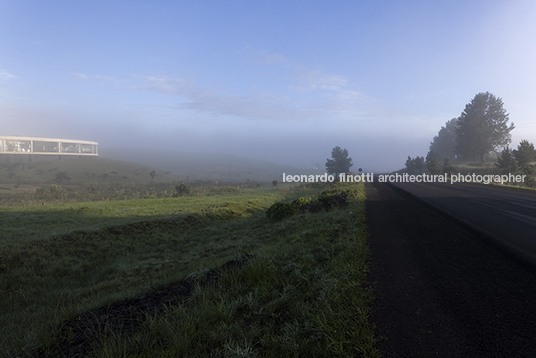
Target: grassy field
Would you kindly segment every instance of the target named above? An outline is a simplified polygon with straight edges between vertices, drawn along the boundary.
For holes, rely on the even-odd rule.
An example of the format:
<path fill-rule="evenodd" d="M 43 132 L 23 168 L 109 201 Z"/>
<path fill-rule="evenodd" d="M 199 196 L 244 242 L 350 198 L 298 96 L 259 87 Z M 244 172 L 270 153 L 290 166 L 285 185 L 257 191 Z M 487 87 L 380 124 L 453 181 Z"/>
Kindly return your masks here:
<path fill-rule="evenodd" d="M 143 163 L 180 175 L 184 180 L 212 180 L 230 183 L 245 182 L 270 182 L 274 180 L 281 180 L 282 173 L 303 174 L 312 174 L 316 172 L 307 169 L 260 160 L 218 153 L 191 153 L 168 151 L 144 150 L 138 149 L 121 149 L 100 150 L 103 156 L 132 162 Z"/>
<path fill-rule="evenodd" d="M 0 165 L 0 206 L 29 206 L 41 204 L 107 200 L 117 200 L 172 197 L 175 193 L 175 187 L 185 182 L 191 189 L 190 196 L 207 196 L 237 189 L 269 185 L 275 180 L 280 180 L 283 172 L 300 174 L 308 171 L 269 163 L 256 163 L 252 160 L 237 157 L 217 156 L 181 155 L 175 159 L 168 153 L 161 156 L 152 156 L 144 159 L 155 159 L 153 164 L 166 168 L 166 157 L 172 165 L 173 173 L 142 164 L 100 157 L 78 158 L 65 159 L 60 161 L 4 162 Z"/>
<path fill-rule="evenodd" d="M 26 188 L 49 184 L 78 185 L 92 183 L 118 183 L 122 185 L 129 183 L 137 184 L 150 182 L 159 183 L 174 181 L 185 181 L 206 180 L 233 183 L 263 182 L 268 183 L 275 179 L 281 181 L 282 173 L 301 174 L 323 174 L 316 170 L 289 166 L 256 160 L 220 154 L 209 154 L 142 151 L 131 150 L 129 155 L 120 155 L 109 157 L 88 157 L 82 158 L 74 157 L 61 160 L 40 161 L 36 158 L 33 162 L 23 161 L 0 161 L 0 193 L 4 190 L 22 191 Z"/>
<path fill-rule="evenodd" d="M 253 257 L 243 269 L 226 271 L 216 285 L 199 286 L 190 298 L 165 314 L 148 319 L 143 329 L 132 336 L 103 336 L 94 355 L 100 357 L 255 356 L 377 356 L 372 327 L 368 321 L 371 293 L 366 283 L 368 253 L 364 220 L 364 190 L 358 186 L 337 188 L 348 193 L 349 206 L 325 212 L 297 214 L 277 222 L 269 221 L 264 211 L 276 201 L 288 202 L 295 198 L 317 195 L 326 188 L 265 187 L 238 190 L 226 195 L 97 202 L 0 208 L 1 247 L 0 254 L 0 352 L 6 356 L 33 355 L 39 347 L 53 352 L 57 337 L 52 333 L 61 322 L 98 307 L 164 287 L 195 273 L 199 275 L 232 259 Z"/>
<path fill-rule="evenodd" d="M 90 157 L 86 158 L 70 158 L 59 161 L 1 163 L 0 169 L 0 181 L 6 188 L 13 184 L 26 185 L 38 185 L 56 183 L 61 180 L 63 184 L 68 184 L 75 185 L 87 183 L 104 183 L 117 182 L 122 184 L 127 183 L 139 183 L 152 181 L 161 182 L 174 180 L 178 177 L 170 172 L 165 172 L 150 166 L 131 162 L 121 161 L 100 157 Z M 65 173 L 66 177 L 58 175 L 60 173 Z M 154 171 L 153 177 L 149 174 Z"/>

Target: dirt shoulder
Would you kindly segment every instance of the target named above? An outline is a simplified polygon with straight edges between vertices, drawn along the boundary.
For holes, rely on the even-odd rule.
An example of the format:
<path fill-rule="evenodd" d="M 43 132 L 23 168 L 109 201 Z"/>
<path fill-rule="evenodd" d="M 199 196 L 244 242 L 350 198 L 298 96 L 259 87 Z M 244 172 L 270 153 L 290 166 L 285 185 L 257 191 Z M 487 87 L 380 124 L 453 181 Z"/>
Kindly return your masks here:
<path fill-rule="evenodd" d="M 373 183 L 367 186 L 367 224 L 369 228 L 372 257 L 369 279 L 373 283 L 376 300 L 373 307 L 373 320 L 377 327 L 377 335 L 385 338 L 380 344 L 380 350 L 387 357 L 536 357 L 536 276 L 522 267 L 515 259 L 501 252 L 486 242 L 486 238 L 467 230 L 448 218 L 405 195 L 398 193 L 385 184 Z"/>

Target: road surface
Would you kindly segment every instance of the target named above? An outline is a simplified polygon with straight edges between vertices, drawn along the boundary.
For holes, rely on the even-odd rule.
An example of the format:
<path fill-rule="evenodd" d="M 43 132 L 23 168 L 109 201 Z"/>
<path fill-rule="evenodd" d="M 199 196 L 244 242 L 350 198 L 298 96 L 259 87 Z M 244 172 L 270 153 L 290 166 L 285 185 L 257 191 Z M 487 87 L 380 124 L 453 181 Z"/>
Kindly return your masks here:
<path fill-rule="evenodd" d="M 536 277 L 532 259 L 534 252 L 536 197 L 512 191 L 466 184 L 400 184 L 399 188 L 376 182 L 367 185 L 367 222 L 370 234 L 369 242 L 372 254 L 370 277 L 376 298 L 372 320 L 376 324 L 378 336 L 384 337 L 379 346 L 385 357 L 536 357 Z M 416 196 L 424 198 L 427 202 L 449 212 L 455 219 L 417 200 Z M 402 187 L 412 194 L 401 192 Z"/>
<path fill-rule="evenodd" d="M 500 244 L 504 244 L 515 253 L 523 255 L 527 259 L 536 262 L 536 191 L 531 191 L 519 189 L 472 183 L 398 183 L 396 186 L 446 212 L 488 236 L 493 238 Z"/>

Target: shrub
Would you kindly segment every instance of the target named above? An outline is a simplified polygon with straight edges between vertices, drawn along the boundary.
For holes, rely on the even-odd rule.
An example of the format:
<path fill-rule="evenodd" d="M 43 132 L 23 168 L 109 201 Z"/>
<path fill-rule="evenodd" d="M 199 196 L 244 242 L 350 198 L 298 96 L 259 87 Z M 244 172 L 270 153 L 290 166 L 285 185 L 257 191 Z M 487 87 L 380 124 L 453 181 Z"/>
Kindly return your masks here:
<path fill-rule="evenodd" d="M 331 209 L 331 195 L 329 195 L 325 190 L 317 199 L 323 209 L 327 210 Z"/>
<path fill-rule="evenodd" d="M 291 204 L 297 211 L 302 212 L 302 213 L 307 211 L 308 208 L 312 202 L 313 201 L 312 198 L 306 198 L 302 197 L 293 201 Z"/>
<path fill-rule="evenodd" d="M 273 221 L 278 221 L 291 216 L 296 213 L 296 209 L 294 205 L 288 203 L 276 202 L 271 207 L 267 209 L 266 213 L 268 218 Z"/>
<path fill-rule="evenodd" d="M 175 194 L 172 196 L 176 197 L 180 196 L 181 197 L 190 193 L 191 192 L 191 188 L 188 184 L 182 183 L 179 185 L 175 186 Z"/>
<path fill-rule="evenodd" d="M 317 199 L 301 197 L 289 203 L 276 202 L 267 210 L 266 214 L 268 218 L 274 221 L 278 221 L 291 216 L 297 213 L 317 213 L 323 211 L 328 211 L 335 207 L 344 207 L 348 205 L 347 193 L 339 190 L 327 190 L 320 194 L 320 195 Z"/>
<path fill-rule="evenodd" d="M 70 178 L 67 173 L 66 171 L 62 171 L 64 172 L 60 172 L 56 173 L 55 178 L 56 182 L 58 182 L 58 184 L 61 184 L 65 182 L 70 180 Z"/>
<path fill-rule="evenodd" d="M 35 195 L 38 200 L 59 200 L 63 198 L 65 194 L 65 190 L 60 186 L 55 184 L 51 184 L 49 187 L 36 189 Z"/>
<path fill-rule="evenodd" d="M 526 176 L 525 182 L 526 186 L 530 187 L 534 187 L 535 185 L 534 173 L 536 172 L 536 167 L 530 165 L 526 165 L 523 171 Z"/>

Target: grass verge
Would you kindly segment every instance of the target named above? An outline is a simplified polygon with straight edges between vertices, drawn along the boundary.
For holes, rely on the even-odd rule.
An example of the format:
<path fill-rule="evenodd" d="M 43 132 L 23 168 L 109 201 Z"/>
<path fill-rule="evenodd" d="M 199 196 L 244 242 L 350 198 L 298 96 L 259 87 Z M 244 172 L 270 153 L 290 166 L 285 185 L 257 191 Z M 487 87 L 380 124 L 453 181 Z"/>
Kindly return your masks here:
<path fill-rule="evenodd" d="M 95 344 L 97 357 L 251 356 L 375 356 L 373 331 L 368 319 L 372 294 L 365 282 L 368 254 L 364 221 L 364 189 L 357 184 L 336 188 L 349 193 L 349 204 L 346 208 L 312 214 L 297 214 L 275 223 L 266 218 L 264 210 L 275 201 L 318 193 L 321 189 L 295 188 L 291 191 L 260 189 L 227 196 L 199 198 L 153 199 L 138 201 L 89 203 L 3 210 L 5 234 L 0 251 L 0 353 L 8 357 L 35 355 L 38 346 L 49 352 L 55 349 L 54 329 L 59 323 L 100 306 L 148 292 L 181 280 L 193 272 L 201 277 L 206 270 L 238 257 L 255 256 L 245 268 L 226 270 L 216 284 L 199 285 L 179 306 L 155 317 L 149 317 L 134 335 L 104 335 Z"/>
<path fill-rule="evenodd" d="M 297 357 L 378 357 L 373 327 L 369 321 L 372 292 L 366 281 L 369 254 L 364 221 L 364 192 L 362 184 L 340 185 L 333 193 L 347 192 L 349 200 L 347 208 L 312 214 L 298 214 L 271 225 L 267 235 L 272 241 L 256 252 L 256 256 L 245 267 L 226 270 L 216 283 L 198 285 L 191 296 L 176 307 L 159 316 L 148 318 L 142 330 L 129 337 L 118 335 L 103 338 L 97 346 L 96 357 Z"/>

